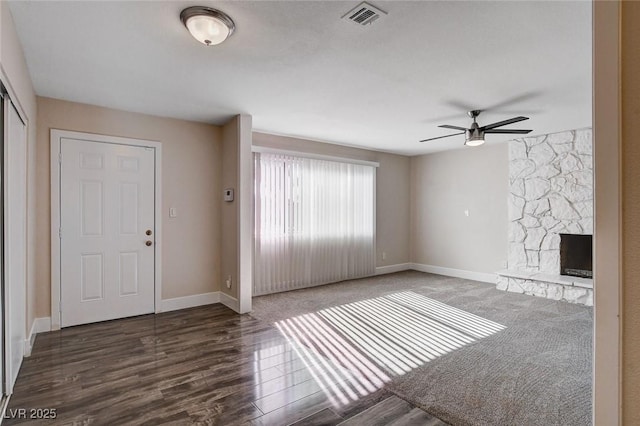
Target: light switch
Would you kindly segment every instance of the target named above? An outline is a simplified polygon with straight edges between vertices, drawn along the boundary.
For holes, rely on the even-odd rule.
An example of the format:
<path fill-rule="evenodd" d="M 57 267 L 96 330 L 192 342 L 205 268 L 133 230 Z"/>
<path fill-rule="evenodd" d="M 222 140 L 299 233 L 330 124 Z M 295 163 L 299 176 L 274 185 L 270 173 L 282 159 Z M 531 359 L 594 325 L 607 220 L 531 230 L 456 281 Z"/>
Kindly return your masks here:
<path fill-rule="evenodd" d="M 465 212 L 464 213 L 466 217 L 469 217 L 470 213 L 468 209 L 463 211 Z"/>
<path fill-rule="evenodd" d="M 171 207 L 169 211 L 169 216 L 170 218 L 174 218 L 177 217 L 177 208 L 173 207 Z"/>

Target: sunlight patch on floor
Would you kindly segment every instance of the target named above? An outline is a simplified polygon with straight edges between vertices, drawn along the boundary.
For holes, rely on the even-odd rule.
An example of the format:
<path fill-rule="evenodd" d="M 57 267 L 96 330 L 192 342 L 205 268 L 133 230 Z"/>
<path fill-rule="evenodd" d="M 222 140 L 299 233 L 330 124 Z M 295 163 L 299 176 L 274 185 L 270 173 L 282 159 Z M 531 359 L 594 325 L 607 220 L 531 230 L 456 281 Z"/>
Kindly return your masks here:
<path fill-rule="evenodd" d="M 507 328 L 500 324 L 410 291 L 405 291 L 325 309 L 276 322 L 276 326 L 289 343 L 315 381 L 334 406 L 345 405 L 379 389 L 394 376 L 402 375 L 426 363 L 475 341 L 489 336 Z"/>

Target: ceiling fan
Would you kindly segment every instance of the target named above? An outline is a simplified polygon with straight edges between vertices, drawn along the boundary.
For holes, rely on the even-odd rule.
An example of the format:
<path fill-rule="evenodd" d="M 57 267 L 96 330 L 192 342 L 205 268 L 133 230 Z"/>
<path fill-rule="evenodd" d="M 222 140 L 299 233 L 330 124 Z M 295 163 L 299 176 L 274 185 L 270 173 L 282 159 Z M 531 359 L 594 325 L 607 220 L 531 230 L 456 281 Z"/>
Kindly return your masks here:
<path fill-rule="evenodd" d="M 467 113 L 473 120 L 473 122 L 469 128 L 449 125 L 441 125 L 437 127 L 457 130 L 461 130 L 461 132 L 443 136 L 422 140 L 419 142 L 424 142 L 464 134 L 466 134 L 465 145 L 470 146 L 477 146 L 481 145 L 485 142 L 484 138 L 485 134 L 528 134 L 533 130 L 507 129 L 497 129 L 500 127 L 529 119 L 528 117 L 520 116 L 483 126 L 479 126 L 476 119 L 483 110 L 472 110 Z"/>

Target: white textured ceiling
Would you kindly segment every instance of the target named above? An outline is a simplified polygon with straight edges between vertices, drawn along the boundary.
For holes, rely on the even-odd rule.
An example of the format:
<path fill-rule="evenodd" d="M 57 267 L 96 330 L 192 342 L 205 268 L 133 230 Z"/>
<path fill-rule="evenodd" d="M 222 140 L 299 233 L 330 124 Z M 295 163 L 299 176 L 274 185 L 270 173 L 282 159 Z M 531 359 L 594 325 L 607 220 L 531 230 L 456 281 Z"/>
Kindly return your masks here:
<path fill-rule="evenodd" d="M 107 2 L 11 1 L 10 6 L 38 95 L 145 113 L 220 124 L 239 113 L 252 114 L 255 130 L 408 154 L 417 154 L 462 147 L 463 135 L 421 145 L 417 140 L 449 133 L 437 124 L 469 125 L 465 110 L 471 107 L 481 109 L 511 100 L 511 104 L 481 114 L 480 125 L 525 114 L 532 119 L 510 127 L 533 129 L 532 135 L 591 126 L 591 3 L 587 1 L 558 2 L 426 1 L 371 1 L 389 15 L 370 26 L 361 27 L 339 18 L 359 1 L 247 1 L 215 2 L 145 1 Z M 229 14 L 237 25 L 236 31 L 224 44 L 208 48 L 194 40 L 179 21 L 180 10 L 193 4 L 215 7 Z M 502 135 L 489 135 L 488 143 L 511 139 Z"/>

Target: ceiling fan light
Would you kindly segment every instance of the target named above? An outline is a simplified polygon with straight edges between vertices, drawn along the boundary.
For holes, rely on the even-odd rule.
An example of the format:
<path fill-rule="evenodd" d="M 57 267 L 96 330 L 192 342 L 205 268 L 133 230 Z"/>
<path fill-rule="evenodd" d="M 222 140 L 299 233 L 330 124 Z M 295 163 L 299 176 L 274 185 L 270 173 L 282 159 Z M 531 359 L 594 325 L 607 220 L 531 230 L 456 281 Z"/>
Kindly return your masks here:
<path fill-rule="evenodd" d="M 485 143 L 484 136 L 484 132 L 478 129 L 476 124 L 474 121 L 474 126 L 466 132 L 466 136 L 465 145 L 470 146 L 479 146 Z"/>
<path fill-rule="evenodd" d="M 483 137 L 475 137 L 477 138 L 472 138 L 468 139 L 465 141 L 465 145 L 475 147 L 475 146 L 479 146 L 485 143 L 485 141 Z"/>
<path fill-rule="evenodd" d="M 199 6 L 195 6 L 184 9 L 180 15 L 181 20 L 194 38 L 200 42 L 208 46 L 220 44 L 228 38 L 235 30 L 235 24 L 229 16 L 218 10 L 206 7 Z"/>

